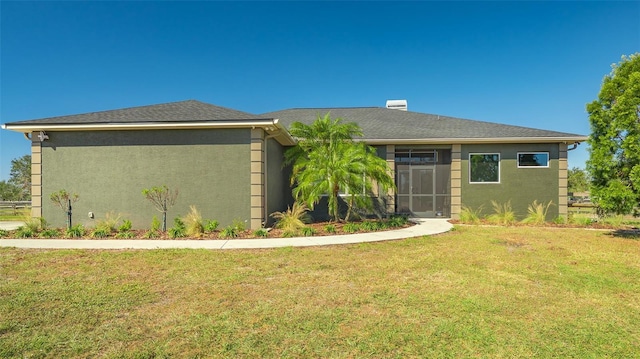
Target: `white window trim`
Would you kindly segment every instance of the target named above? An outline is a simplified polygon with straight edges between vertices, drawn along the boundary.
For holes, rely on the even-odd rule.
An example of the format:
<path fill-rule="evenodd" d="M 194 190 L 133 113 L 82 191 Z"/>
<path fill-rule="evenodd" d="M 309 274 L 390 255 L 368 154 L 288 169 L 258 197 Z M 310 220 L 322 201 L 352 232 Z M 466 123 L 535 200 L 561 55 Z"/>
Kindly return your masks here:
<path fill-rule="evenodd" d="M 485 152 L 477 153 L 473 152 L 475 153 L 469 153 L 468 160 L 468 174 L 469 178 L 468 179 L 470 184 L 500 184 L 501 182 L 501 154 L 498 152 Z M 472 181 L 471 176 L 471 163 L 472 165 L 471 156 L 474 155 L 497 155 L 498 157 L 498 181 L 496 182 L 476 182 Z"/>
<path fill-rule="evenodd" d="M 549 168 L 550 159 L 550 155 L 549 152 L 541 151 L 524 151 L 522 152 L 517 152 L 516 160 L 517 168 L 530 169 L 534 169 Z M 546 154 L 547 156 L 547 165 L 545 166 L 521 166 L 519 160 L 521 154 Z"/>

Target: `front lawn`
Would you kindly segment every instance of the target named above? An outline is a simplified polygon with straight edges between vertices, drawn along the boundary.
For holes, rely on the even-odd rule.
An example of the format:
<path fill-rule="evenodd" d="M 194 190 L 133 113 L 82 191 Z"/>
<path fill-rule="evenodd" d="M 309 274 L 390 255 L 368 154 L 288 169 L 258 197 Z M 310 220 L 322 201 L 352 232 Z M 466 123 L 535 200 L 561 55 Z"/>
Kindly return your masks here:
<path fill-rule="evenodd" d="M 202 250 L 44 250 L 0 249 L 0 357 L 60 358 L 65 357 L 144 358 L 180 357 L 328 357 L 339 358 L 482 357 L 501 358 L 522 357 L 636 357 L 640 349 L 640 239 L 615 237 L 604 231 L 561 228 L 497 227 L 463 226 L 443 235 L 386 242 L 324 247 L 218 251 Z"/>

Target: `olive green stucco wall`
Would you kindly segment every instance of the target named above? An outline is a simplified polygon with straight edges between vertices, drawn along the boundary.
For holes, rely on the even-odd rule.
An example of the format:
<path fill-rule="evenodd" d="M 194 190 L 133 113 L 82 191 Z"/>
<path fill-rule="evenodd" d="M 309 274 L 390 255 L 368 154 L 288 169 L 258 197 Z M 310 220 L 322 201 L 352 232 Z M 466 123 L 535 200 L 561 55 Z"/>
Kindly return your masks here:
<path fill-rule="evenodd" d="M 49 200 L 50 194 L 61 189 L 77 193 L 81 199 L 73 206 L 73 221 L 88 226 L 94 226 L 97 219 L 103 219 L 106 213 L 113 212 L 131 220 L 135 228 L 148 228 L 154 215 L 161 216 L 141 193 L 142 189 L 165 184 L 180 191 L 176 205 L 168 211 L 168 228 L 172 225 L 173 218 L 188 213 L 190 205 L 196 205 L 204 218 L 218 220 L 223 225 L 231 223 L 235 219 L 250 220 L 250 129 L 222 129 L 206 130 L 190 130 L 100 131 L 84 132 L 49 132 L 50 139 L 42 144 L 42 171 L 43 217 L 55 226 L 63 226 L 65 218 L 61 210 L 53 206 Z M 96 215 L 94 221 L 87 216 L 90 211 Z"/>
<path fill-rule="evenodd" d="M 290 185 L 290 167 L 283 167 L 284 157 L 284 152 L 288 149 L 280 145 L 274 138 L 267 140 L 267 161 L 266 165 L 267 169 L 266 177 L 267 181 L 266 186 L 266 219 L 268 225 L 273 224 L 273 219 L 269 215 L 274 212 L 286 210 L 288 206 L 292 204 L 293 200 Z"/>
<path fill-rule="evenodd" d="M 510 201 L 513 209 L 519 219 L 524 218 L 527 214 L 527 208 L 534 200 L 545 203 L 552 201 L 553 205 L 549 207 L 546 220 L 552 220 L 558 216 L 559 187 L 559 144 L 479 144 L 477 145 L 462 145 L 461 160 L 462 183 L 461 190 L 461 197 L 462 205 L 476 210 L 482 206 L 482 215 L 487 215 L 492 213 L 491 199 L 501 204 Z M 470 183 L 469 178 L 469 153 L 500 153 L 500 183 Z M 517 152 L 549 152 L 549 168 L 517 168 Z"/>

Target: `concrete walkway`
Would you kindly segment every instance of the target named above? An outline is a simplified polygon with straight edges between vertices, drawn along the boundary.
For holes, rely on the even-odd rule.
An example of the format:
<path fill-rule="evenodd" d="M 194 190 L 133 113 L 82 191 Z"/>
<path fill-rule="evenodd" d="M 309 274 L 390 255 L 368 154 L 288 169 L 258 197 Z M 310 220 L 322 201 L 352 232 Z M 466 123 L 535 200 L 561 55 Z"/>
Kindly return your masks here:
<path fill-rule="evenodd" d="M 282 238 L 215 240 L 149 240 L 145 239 L 129 240 L 94 240 L 72 239 L 0 239 L 0 247 L 34 248 L 47 249 L 149 249 L 172 248 L 211 249 L 251 249 L 289 247 L 301 247 L 372 242 L 401 239 L 441 233 L 449 231 L 453 226 L 445 219 L 421 219 L 411 219 L 419 224 L 410 227 L 396 230 L 347 235 Z"/>

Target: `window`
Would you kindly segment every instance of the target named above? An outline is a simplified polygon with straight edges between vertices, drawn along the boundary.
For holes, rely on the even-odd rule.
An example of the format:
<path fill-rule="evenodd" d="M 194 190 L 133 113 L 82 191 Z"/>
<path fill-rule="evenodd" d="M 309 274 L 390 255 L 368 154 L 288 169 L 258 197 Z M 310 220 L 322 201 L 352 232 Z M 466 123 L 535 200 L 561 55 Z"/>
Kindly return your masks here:
<path fill-rule="evenodd" d="M 518 162 L 517 164 L 518 168 L 549 168 L 549 152 L 522 152 L 517 154 L 518 158 Z"/>
<path fill-rule="evenodd" d="M 496 153 L 480 153 L 478 154 L 469 154 L 469 179 L 470 183 L 500 183 L 500 154 Z"/>

